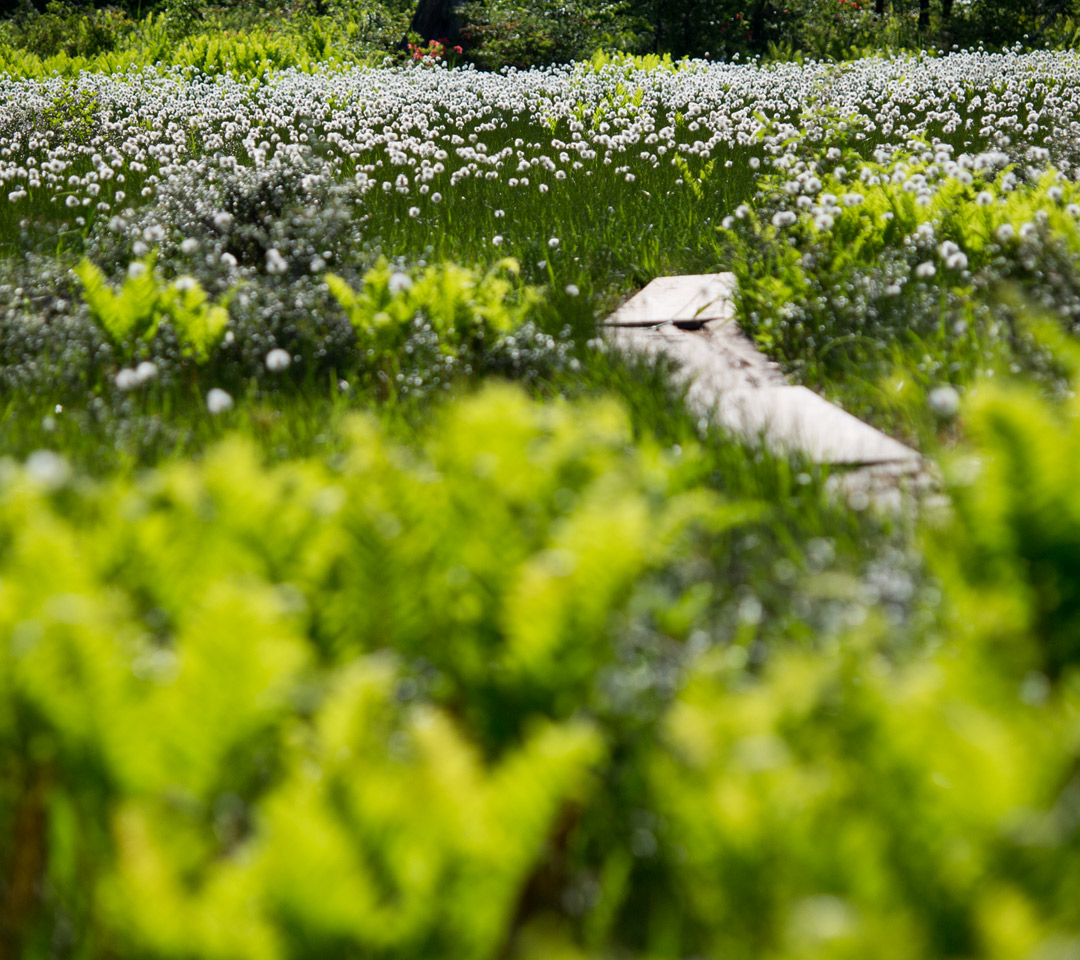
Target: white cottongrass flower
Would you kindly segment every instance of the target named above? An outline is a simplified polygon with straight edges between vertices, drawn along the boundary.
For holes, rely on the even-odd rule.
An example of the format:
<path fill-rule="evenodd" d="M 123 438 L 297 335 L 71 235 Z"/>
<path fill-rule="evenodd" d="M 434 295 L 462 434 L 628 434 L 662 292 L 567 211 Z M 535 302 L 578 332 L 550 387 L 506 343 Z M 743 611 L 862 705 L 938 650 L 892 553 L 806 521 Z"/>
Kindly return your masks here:
<path fill-rule="evenodd" d="M 504 237 L 501 235 L 497 235 L 492 238 L 492 244 L 497 247 L 502 245 L 504 241 Z"/>
<path fill-rule="evenodd" d="M 952 385 L 941 385 L 932 389 L 928 395 L 928 403 L 933 412 L 941 417 L 950 418 L 958 413 L 960 406 L 960 395 Z"/>
<path fill-rule="evenodd" d="M 1036 235 L 1037 231 L 1036 225 L 1031 222 L 1026 222 L 1020 226 L 1018 233 L 1021 240 L 1028 240 L 1032 238 Z"/>
<path fill-rule="evenodd" d="M 270 248 L 266 253 L 266 269 L 269 274 L 277 275 L 285 273 L 289 267 L 288 261 L 280 254 L 277 248 Z"/>
<path fill-rule="evenodd" d="M 142 361 L 135 367 L 134 373 L 140 385 L 154 379 L 158 374 L 158 368 L 156 364 L 151 361 Z"/>
<path fill-rule="evenodd" d="M 580 291 L 577 285 L 573 284 L 569 284 L 564 288 L 566 294 L 571 297 L 576 297 L 579 295 Z"/>
<path fill-rule="evenodd" d="M 797 216 L 793 211 L 782 210 L 774 214 L 771 221 L 773 226 L 779 228 L 792 225 L 797 222 Z"/>
<path fill-rule="evenodd" d="M 985 190 L 978 193 L 975 199 L 977 205 L 982 206 L 987 206 L 993 203 L 994 197 L 991 192 Z"/>
<path fill-rule="evenodd" d="M 184 239 L 180 245 L 180 249 L 183 254 L 188 255 L 193 254 L 199 250 L 200 244 L 198 239 L 191 237 L 189 237 Z"/>
<path fill-rule="evenodd" d="M 137 278 L 145 274 L 147 268 L 146 264 L 138 261 L 134 261 L 129 264 L 127 271 L 128 276 L 133 279 Z"/>
<path fill-rule="evenodd" d="M 936 273 L 936 267 L 932 262 L 928 261 L 918 264 L 914 272 L 916 277 L 921 278 L 932 278 Z"/>
<path fill-rule="evenodd" d="M 548 246 L 553 249 L 558 248 L 560 244 L 559 238 L 555 237 L 551 237 L 548 242 Z"/>
<path fill-rule="evenodd" d="M 389 278 L 387 286 L 388 290 L 392 295 L 396 295 L 409 289 L 413 286 L 413 282 L 407 273 L 400 271 L 395 271 Z"/>
<path fill-rule="evenodd" d="M 1016 236 L 1016 232 L 1011 224 L 1005 223 L 998 227 L 995 233 L 996 238 L 1001 242 L 1009 242 Z"/>
<path fill-rule="evenodd" d="M 441 202 L 443 198 L 441 193 L 436 192 L 431 194 L 430 199 L 432 202 L 437 204 Z"/>
<path fill-rule="evenodd" d="M 414 206 L 409 208 L 408 215 L 412 218 L 418 218 L 420 214 L 420 210 L 419 207 Z"/>
<path fill-rule="evenodd" d="M 225 211 L 221 211 L 215 214 L 212 221 L 215 228 L 220 231 L 224 231 L 230 228 L 234 219 L 232 214 Z"/>
<path fill-rule="evenodd" d="M 210 414 L 215 415 L 228 411 L 234 406 L 234 401 L 231 395 L 223 389 L 215 387 L 208 391 L 206 398 L 206 405 Z"/>
<path fill-rule="evenodd" d="M 114 383 L 119 390 L 125 392 L 133 389 L 141 384 L 135 370 L 130 368 L 122 368 L 116 374 L 114 378 Z"/>
<path fill-rule="evenodd" d="M 53 451 L 43 449 L 32 452 L 25 461 L 25 468 L 28 475 L 41 486 L 49 490 L 61 487 L 70 479 L 72 472 L 71 466 L 65 457 Z"/>
<path fill-rule="evenodd" d="M 278 347 L 269 351 L 265 358 L 265 367 L 271 372 L 279 372 L 283 371 L 289 367 L 292 361 L 290 354 L 282 348 Z"/>

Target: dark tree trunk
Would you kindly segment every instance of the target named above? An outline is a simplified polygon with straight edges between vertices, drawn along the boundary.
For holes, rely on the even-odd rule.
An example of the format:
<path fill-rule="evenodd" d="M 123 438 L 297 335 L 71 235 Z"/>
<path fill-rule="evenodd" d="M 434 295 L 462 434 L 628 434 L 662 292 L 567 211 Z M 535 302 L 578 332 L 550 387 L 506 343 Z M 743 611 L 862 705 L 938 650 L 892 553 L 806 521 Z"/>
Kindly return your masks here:
<path fill-rule="evenodd" d="M 930 25 L 930 0 L 919 0 L 919 4 L 918 27 L 921 33 L 928 30 Z"/>
<path fill-rule="evenodd" d="M 459 40 L 460 22 L 456 13 L 462 0 L 419 0 L 410 24 L 410 32 L 417 33 L 424 41 L 437 40 L 447 40 L 452 44 L 457 44 Z M 398 47 L 405 49 L 408 41 L 404 37 Z"/>
<path fill-rule="evenodd" d="M 882 17 L 885 15 L 886 7 L 886 0 L 875 0 L 875 13 L 878 17 Z"/>
<path fill-rule="evenodd" d="M 954 0 L 942 0 L 942 14 L 943 20 L 948 21 L 951 17 Z"/>
<path fill-rule="evenodd" d="M 750 25 L 750 42 L 753 49 L 758 52 L 763 51 L 765 46 L 765 19 L 769 0 L 757 0 L 752 11 Z"/>

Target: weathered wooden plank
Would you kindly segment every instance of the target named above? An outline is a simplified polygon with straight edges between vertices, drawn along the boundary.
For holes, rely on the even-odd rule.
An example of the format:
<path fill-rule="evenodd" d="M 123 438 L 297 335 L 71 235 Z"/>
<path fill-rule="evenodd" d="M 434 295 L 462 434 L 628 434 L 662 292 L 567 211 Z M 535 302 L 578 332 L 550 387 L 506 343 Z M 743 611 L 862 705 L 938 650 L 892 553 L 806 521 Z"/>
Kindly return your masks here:
<path fill-rule="evenodd" d="M 657 278 L 622 306 L 607 320 L 607 335 L 614 348 L 655 359 L 661 356 L 677 361 L 676 378 L 686 386 L 689 407 L 702 415 L 711 415 L 732 433 L 750 442 L 761 441 L 777 453 L 799 453 L 816 462 L 843 465 L 892 464 L 919 464 L 921 455 L 803 387 L 788 385 L 774 364 L 764 357 L 733 321 L 735 281 L 733 274 Z"/>
<path fill-rule="evenodd" d="M 735 315 L 733 298 L 736 288 L 735 276 L 729 273 L 656 278 L 615 311 L 605 322 L 610 325 L 625 326 L 647 326 L 662 322 L 695 323 L 718 319 L 730 319 Z"/>
<path fill-rule="evenodd" d="M 799 452 L 815 462 L 842 465 L 880 464 L 920 460 L 919 454 L 802 386 L 782 386 L 765 389 L 747 389 L 727 391 L 716 396 L 714 406 L 719 422 L 735 435 L 746 438 L 760 437 L 768 448 L 779 454 Z"/>

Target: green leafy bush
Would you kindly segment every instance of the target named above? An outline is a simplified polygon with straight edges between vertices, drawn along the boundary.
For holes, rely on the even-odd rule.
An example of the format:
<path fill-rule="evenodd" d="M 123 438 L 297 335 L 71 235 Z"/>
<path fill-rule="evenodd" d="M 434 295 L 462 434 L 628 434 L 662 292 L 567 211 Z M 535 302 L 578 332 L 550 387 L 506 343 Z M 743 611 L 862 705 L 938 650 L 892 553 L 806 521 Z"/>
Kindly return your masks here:
<path fill-rule="evenodd" d="M 876 149 L 873 157 L 862 156 L 860 123 L 832 120 L 809 136 L 785 128 L 766 134 L 766 161 L 752 205 L 741 205 L 720 228 L 740 284 L 742 320 L 761 345 L 810 382 L 843 382 L 850 372 L 856 389 L 870 377 L 883 383 L 894 371 L 929 388 L 936 382 L 966 383 L 995 366 L 1019 365 L 1037 376 L 1055 375 L 1053 362 L 1017 325 L 1018 312 L 1001 290 L 1010 283 L 1022 285 L 1031 302 L 1054 311 L 1074 330 L 1080 317 L 1080 192 L 1073 181 L 1045 164 L 1045 150 L 1033 149 L 1026 167 L 1013 166 L 999 150 L 963 155 L 939 140 L 913 141 L 903 150 Z M 867 403 L 852 392 L 855 405 Z"/>
<path fill-rule="evenodd" d="M 957 455 L 950 464 L 956 515 L 929 540 L 928 548 L 961 613 L 957 620 L 978 625 L 986 635 L 996 636 L 997 656 L 1010 659 L 1016 671 L 1038 671 L 1056 679 L 1080 663 L 1080 595 L 1077 588 L 1080 565 L 1080 528 L 1073 480 L 1080 441 L 1080 413 L 1073 388 L 1054 406 L 1028 387 L 1015 382 L 982 383 L 965 406 L 964 424 L 974 448 Z M 1049 320 L 1034 325 L 1037 338 L 1048 345 L 1075 377 L 1080 371 L 1076 343 Z"/>
<path fill-rule="evenodd" d="M 28 955 L 67 935 L 90 952 L 125 956 L 284 957 L 353 950 L 390 956 L 495 957 L 511 935 L 520 896 L 569 810 L 586 801 L 606 752 L 601 730 L 580 708 L 598 669 L 611 658 L 607 623 L 643 572 L 672 555 L 688 526 L 734 519 L 691 490 L 670 458 L 630 447 L 627 421 L 612 405 L 540 407 L 506 388 L 460 404 L 420 452 L 396 448 L 361 418 L 337 467 L 299 461 L 266 471 L 245 441 L 229 440 L 205 459 L 94 487 L 72 486 L 57 455 L 39 454 L 22 470 L 7 466 L 0 488 L 0 535 L 5 545 L 0 593 L 0 881 L 6 921 Z"/>
<path fill-rule="evenodd" d="M 225 75 L 266 81 L 276 72 L 292 68 L 307 72 L 327 69 L 330 64 L 361 64 L 386 54 L 403 30 L 404 14 L 377 3 L 353 9 L 336 17 L 286 16 L 281 19 L 268 14 L 249 20 L 243 11 L 215 14 L 196 0 L 177 0 L 135 22 L 114 10 L 100 10 L 90 15 L 54 0 L 46 13 L 29 17 L 21 26 L 13 25 L 0 39 L 0 69 L 9 76 L 44 78 L 56 75 L 74 79 L 85 71 L 116 73 L 168 64 L 195 69 L 211 75 Z"/>
<path fill-rule="evenodd" d="M 200 362 L 205 362 L 222 339 L 229 321 L 226 298 L 223 303 L 212 303 L 198 281 L 190 277 L 181 277 L 165 285 L 154 272 L 154 257 L 132 262 L 119 293 L 110 287 L 103 272 L 86 258 L 74 269 L 83 287 L 83 295 L 93 318 L 116 348 L 127 357 L 133 353 L 135 339 L 149 340 L 156 334 L 160 323 L 168 321 L 176 331 L 185 352 Z"/>
<path fill-rule="evenodd" d="M 425 267 L 415 278 L 407 272 L 393 269 L 384 258 L 364 275 L 362 289 L 358 294 L 341 278 L 331 273 L 324 278 L 336 300 L 340 303 L 358 337 L 358 348 L 376 359 L 374 365 L 388 377 L 398 374 L 404 347 L 417 318 L 422 318 L 437 339 L 440 351 L 456 359 L 474 359 L 485 347 L 485 341 L 493 343 L 523 323 L 540 299 L 535 288 L 525 287 L 517 297 L 510 280 L 500 274 L 516 276 L 520 268 L 513 258 L 504 258 L 482 275 L 453 264 Z"/>
<path fill-rule="evenodd" d="M 687 904 L 683 927 L 698 931 L 702 953 L 734 957 L 851 958 L 873 954 L 893 958 L 1036 956 L 1074 938 L 1079 930 L 1076 820 L 1064 814 L 1076 789 L 1078 684 L 1075 677 L 1053 697 L 1038 696 L 1039 683 L 951 642 L 938 653 L 901 662 L 879 647 L 879 630 L 870 627 L 831 659 L 785 652 L 753 679 L 721 652 L 704 660 L 669 715 L 663 747 L 654 757 L 651 775 L 666 827 L 664 839 L 684 858 L 677 894 Z"/>
<path fill-rule="evenodd" d="M 639 684 L 644 663 L 628 656 L 648 577 L 691 558 L 701 531 L 721 541 L 756 512 L 695 490 L 696 460 L 632 444 L 625 416 L 610 404 L 540 406 L 502 387 L 457 404 L 418 448 L 400 448 L 362 417 L 333 465 L 305 459 L 265 469 L 247 442 L 232 438 L 195 462 L 93 485 L 73 477 L 56 454 L 39 453 L 0 479 L 0 858 L 7 930 L 28 956 L 70 936 L 92 955 L 275 958 L 346 952 L 463 957 L 726 955 L 736 957 L 1028 957 L 1080 932 L 1074 796 L 1080 698 L 1075 656 L 1058 657 L 1051 680 L 1031 652 L 1071 624 L 1069 608 L 1050 609 L 1037 586 L 1012 579 L 1039 541 L 1049 556 L 1072 555 L 1072 526 L 1041 523 L 1036 538 L 1002 534 L 1034 525 L 998 494 L 943 519 L 942 540 L 957 543 L 972 522 L 991 529 L 966 552 L 993 550 L 989 564 L 939 565 L 948 592 L 940 639 L 900 649 L 876 614 L 828 650 L 779 646 L 756 668 L 745 644 L 684 643 L 653 717 L 612 700 L 617 684 Z M 1032 444 L 1045 425 L 1033 400 L 1005 432 L 988 432 L 979 452 L 1007 471 L 1018 431 Z M 1057 475 L 1029 487 L 1046 517 L 1059 516 L 1071 497 Z M 696 588 L 665 608 L 667 636 L 679 637 L 677 608 L 699 604 Z M 970 414 L 993 426 L 1008 407 L 989 394 Z M 1074 412 L 1045 444 L 1076 441 Z M 1014 489 L 989 472 L 987 490 Z"/>
<path fill-rule="evenodd" d="M 114 8 L 87 11 L 79 5 L 63 0 L 49 0 L 43 12 L 24 15 L 18 25 L 17 43 L 43 57 L 51 57 L 61 53 L 71 57 L 93 57 L 112 51 L 134 33 L 135 24 L 125 13 Z"/>

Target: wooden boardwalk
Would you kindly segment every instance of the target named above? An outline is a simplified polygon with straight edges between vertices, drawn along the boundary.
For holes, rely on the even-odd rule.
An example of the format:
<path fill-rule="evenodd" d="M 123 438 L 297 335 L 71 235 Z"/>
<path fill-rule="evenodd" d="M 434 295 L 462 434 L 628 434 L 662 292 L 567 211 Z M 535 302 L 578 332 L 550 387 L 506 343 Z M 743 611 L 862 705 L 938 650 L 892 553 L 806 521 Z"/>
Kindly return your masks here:
<path fill-rule="evenodd" d="M 687 402 L 696 413 L 712 417 L 731 433 L 747 442 L 763 442 L 776 454 L 801 454 L 816 463 L 873 468 L 876 475 L 895 477 L 920 473 L 923 463 L 919 453 L 848 413 L 804 387 L 789 384 L 775 366 L 762 355 L 735 322 L 734 296 L 737 283 L 732 273 L 657 278 L 613 313 L 604 324 L 609 342 L 617 349 L 633 355 L 676 360 L 678 377 L 687 390 Z"/>

